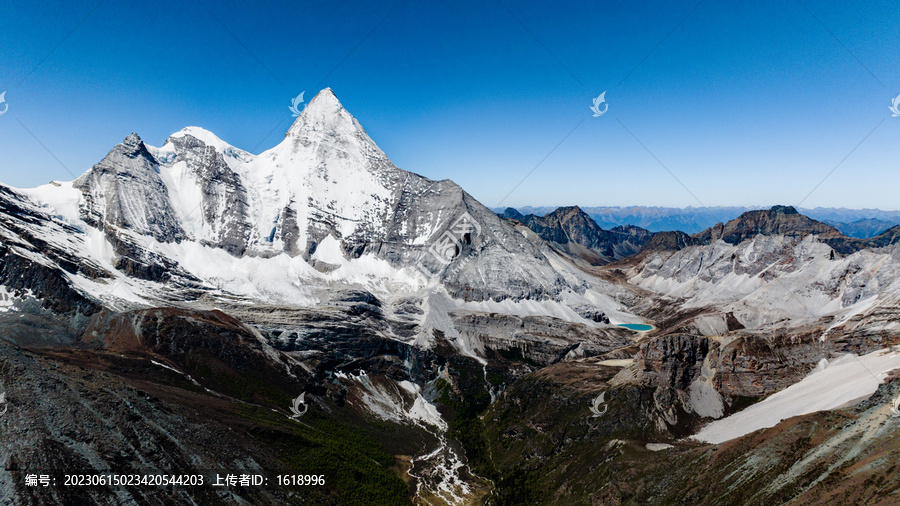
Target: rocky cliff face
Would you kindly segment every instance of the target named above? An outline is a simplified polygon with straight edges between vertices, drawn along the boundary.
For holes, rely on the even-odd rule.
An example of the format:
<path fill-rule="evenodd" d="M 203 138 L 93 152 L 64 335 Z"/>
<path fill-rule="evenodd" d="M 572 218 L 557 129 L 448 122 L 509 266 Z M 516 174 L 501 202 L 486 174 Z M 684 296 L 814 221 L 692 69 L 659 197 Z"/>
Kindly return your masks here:
<path fill-rule="evenodd" d="M 700 245 L 702 241 L 682 232 L 674 231 L 676 232 L 660 232 L 653 234 L 650 241 L 646 246 L 645 250 L 679 250 L 686 247 L 694 245 Z"/>
<path fill-rule="evenodd" d="M 0 325 L 4 330 L 2 337 L 10 339 L 21 338 L 24 343 L 34 344 L 67 342 L 71 343 L 87 322 L 87 318 L 99 310 L 102 306 L 71 284 L 70 276 L 77 275 L 89 280 L 104 281 L 113 276 L 106 268 L 90 259 L 80 256 L 67 245 L 84 243 L 79 230 L 45 212 L 22 195 L 0 185 L 0 290 Z M 46 330 L 42 333 L 36 332 L 25 323 L 20 309 L 29 314 L 28 319 L 39 319 Z"/>
<path fill-rule="evenodd" d="M 160 175 L 159 164 L 138 136 L 133 133 L 118 145 L 99 163 L 73 183 L 73 187 L 81 191 L 84 197 L 79 210 L 81 219 L 87 224 L 112 233 L 119 229 L 131 230 L 144 235 L 148 235 L 160 242 L 181 241 L 185 235 L 168 195 L 168 190 Z"/>
<path fill-rule="evenodd" d="M 703 243 L 708 244 L 720 239 L 730 244 L 737 244 L 758 235 L 780 235 L 788 237 L 804 237 L 810 235 L 818 235 L 825 239 L 838 238 L 843 236 L 834 227 L 811 219 L 798 213 L 795 208 L 788 206 L 775 206 L 768 210 L 748 211 L 739 217 L 724 224 L 720 223 L 694 236 Z"/>
<path fill-rule="evenodd" d="M 249 191 L 241 177 L 229 167 L 227 156 L 232 160 L 241 160 L 225 147 L 222 151 L 185 132 L 182 136 L 171 136 L 166 143 L 173 152 L 163 159 L 163 164 L 169 167 L 184 164 L 179 175 L 193 178 L 197 183 L 196 191 L 200 196 L 200 202 L 192 209 L 181 209 L 183 222 L 191 222 L 192 217 L 201 219 L 202 225 L 201 231 L 194 230 L 193 239 L 217 248 L 221 248 L 235 256 L 242 256 L 249 248 L 253 240 L 259 240 L 254 234 L 253 223 L 249 221 L 251 199 Z M 177 196 L 186 189 L 180 187 Z M 180 171 L 170 169 L 170 174 Z M 172 185 L 176 184 L 173 177 Z"/>

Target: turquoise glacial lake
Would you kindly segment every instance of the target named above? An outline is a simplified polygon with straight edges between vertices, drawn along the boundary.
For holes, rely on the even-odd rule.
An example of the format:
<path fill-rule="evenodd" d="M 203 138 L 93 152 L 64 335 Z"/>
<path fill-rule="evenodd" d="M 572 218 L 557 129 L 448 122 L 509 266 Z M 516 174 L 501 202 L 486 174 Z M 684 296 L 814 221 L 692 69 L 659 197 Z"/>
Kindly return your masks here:
<path fill-rule="evenodd" d="M 619 324 L 618 326 L 624 327 L 634 331 L 648 331 L 653 329 L 652 325 L 640 324 Z"/>

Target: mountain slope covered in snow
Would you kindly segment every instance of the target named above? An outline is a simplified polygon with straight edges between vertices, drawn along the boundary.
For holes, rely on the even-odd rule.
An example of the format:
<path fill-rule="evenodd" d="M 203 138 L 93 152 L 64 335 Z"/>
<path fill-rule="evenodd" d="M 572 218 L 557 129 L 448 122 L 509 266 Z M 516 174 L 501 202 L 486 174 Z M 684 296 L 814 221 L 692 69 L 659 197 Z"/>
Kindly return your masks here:
<path fill-rule="evenodd" d="M 87 234 L 93 229 L 101 230 L 113 249 L 94 261 L 122 267 L 128 265 L 131 276 L 154 282 L 167 280 L 172 262 L 185 270 L 184 278 L 206 286 L 218 279 L 233 287 L 243 282 L 259 286 L 259 281 L 235 279 L 238 271 L 258 272 L 270 265 L 300 279 L 334 278 L 355 282 L 369 278 L 390 279 L 411 290 L 437 279 L 452 296 L 468 300 L 554 298 L 570 287 L 535 244 L 506 224 L 451 181 L 434 181 L 395 167 L 328 88 L 313 98 L 279 145 L 257 156 L 233 147 L 204 130 L 191 126 L 171 136 L 161 148 L 146 145 L 135 133 L 129 136 L 99 163 L 73 183 L 56 184 L 21 192 L 59 219 Z M 88 258 L 99 252 L 86 248 L 77 253 Z M 470 230 L 457 231 L 461 219 Z"/>

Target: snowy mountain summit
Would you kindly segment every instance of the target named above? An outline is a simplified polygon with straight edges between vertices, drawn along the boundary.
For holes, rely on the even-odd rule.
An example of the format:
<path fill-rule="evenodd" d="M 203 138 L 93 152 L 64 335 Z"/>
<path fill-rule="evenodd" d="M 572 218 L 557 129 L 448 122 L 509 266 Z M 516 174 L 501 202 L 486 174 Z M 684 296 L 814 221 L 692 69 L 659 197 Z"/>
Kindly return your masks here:
<path fill-rule="evenodd" d="M 111 150 L 104 159 L 72 183 L 59 183 L 21 192 L 60 221 L 81 231 L 80 237 L 65 239 L 76 246 L 74 254 L 106 267 L 114 278 L 125 273 L 135 303 L 161 287 L 136 286 L 136 280 L 216 290 L 252 299 L 295 303 L 317 299 L 312 287 L 350 285 L 383 292 L 412 291 L 436 284 L 446 289 L 448 295 L 470 301 L 556 298 L 571 285 L 551 264 L 540 243 L 528 239 L 449 180 L 434 181 L 396 167 L 328 88 L 314 96 L 278 145 L 258 155 L 235 148 L 204 129 L 191 126 L 171 135 L 159 149 L 145 144 L 137 134 L 131 134 Z M 475 222 L 470 233 L 454 234 L 450 229 L 462 219 Z M 89 292 L 104 292 L 95 279 L 75 282 Z"/>

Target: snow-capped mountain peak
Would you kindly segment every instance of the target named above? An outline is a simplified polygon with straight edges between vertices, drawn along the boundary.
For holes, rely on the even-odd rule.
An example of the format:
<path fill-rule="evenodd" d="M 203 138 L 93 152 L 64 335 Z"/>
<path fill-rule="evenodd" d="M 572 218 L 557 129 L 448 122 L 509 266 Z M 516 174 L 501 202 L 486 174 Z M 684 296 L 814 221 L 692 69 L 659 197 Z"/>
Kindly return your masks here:
<path fill-rule="evenodd" d="M 220 138 L 212 132 L 201 127 L 194 126 L 190 126 L 172 134 L 166 141 L 164 145 L 172 143 L 176 139 L 183 138 L 187 136 L 191 136 L 199 140 L 205 144 L 214 148 L 221 153 L 225 153 L 235 151 L 250 154 L 233 146 Z"/>
<path fill-rule="evenodd" d="M 380 286 L 395 278 L 412 287 L 424 281 L 422 266 L 452 294 L 471 300 L 557 297 L 568 285 L 539 248 L 449 180 L 434 181 L 396 167 L 328 88 L 314 97 L 279 144 L 257 156 L 234 147 L 205 129 L 190 126 L 170 136 L 161 148 L 148 146 L 134 133 L 112 149 L 106 157 L 72 184 L 31 193 L 72 216 L 59 216 L 76 227 L 98 229 L 111 246 L 114 257 L 94 259 L 104 265 L 127 266 L 128 275 L 158 282 L 181 265 L 183 277 L 231 290 L 266 290 L 237 264 L 257 263 L 266 272 L 274 265 L 291 265 L 287 281 L 297 287 L 309 281 L 289 278 L 315 276 L 317 270 L 333 280 L 353 278 Z M 428 249 L 446 238 L 451 225 L 465 215 L 479 223 L 481 234 L 465 237 L 448 264 Z"/>
<path fill-rule="evenodd" d="M 133 132 L 123 140 L 122 144 L 125 146 L 135 148 L 139 148 L 143 142 L 137 133 Z"/>
<path fill-rule="evenodd" d="M 312 132 L 325 132 L 331 134 L 353 134 L 362 128 L 355 119 L 343 106 L 330 88 L 325 88 L 313 97 L 286 133 L 286 137 L 293 137 L 302 138 L 307 136 Z"/>
<path fill-rule="evenodd" d="M 390 161 L 386 155 L 369 136 L 361 124 L 343 106 L 330 88 L 326 88 L 313 97 L 288 130 L 283 141 L 279 145 L 259 156 L 279 161 L 284 164 L 284 158 L 288 158 L 289 165 L 296 160 L 308 164 L 312 162 L 316 167 L 328 162 L 330 172 L 347 171 L 347 175 L 353 178 L 369 178 L 366 174 L 358 171 L 385 173 L 381 175 L 391 178 L 398 170 Z"/>

